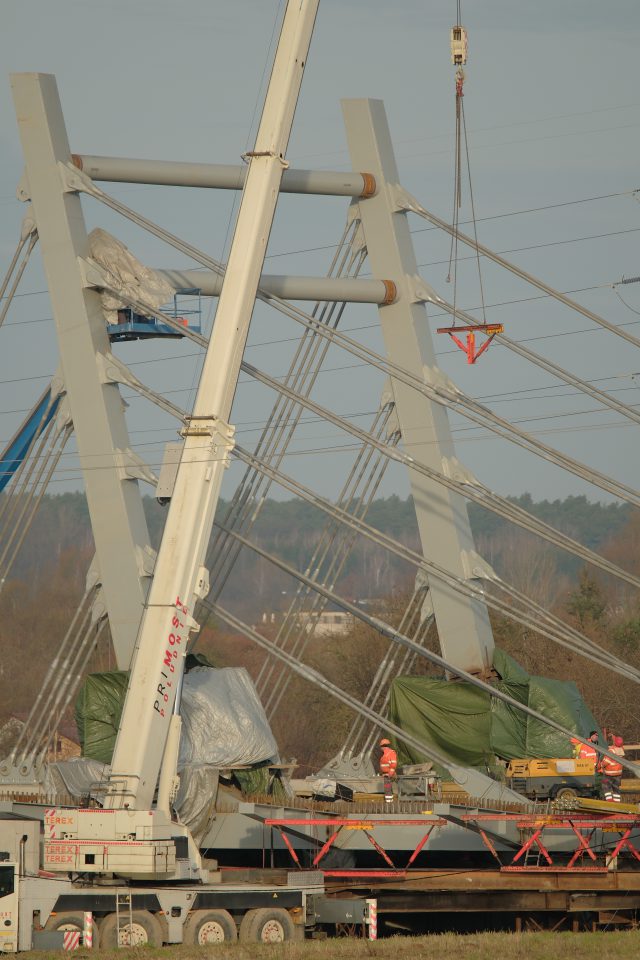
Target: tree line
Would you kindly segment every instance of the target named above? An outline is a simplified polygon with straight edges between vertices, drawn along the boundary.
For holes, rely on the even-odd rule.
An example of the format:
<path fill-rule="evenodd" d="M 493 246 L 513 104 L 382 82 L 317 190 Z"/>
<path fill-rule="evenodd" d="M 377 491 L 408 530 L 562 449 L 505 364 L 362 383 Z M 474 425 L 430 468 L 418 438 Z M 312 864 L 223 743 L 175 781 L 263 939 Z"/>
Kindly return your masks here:
<path fill-rule="evenodd" d="M 0 593 L 0 635 L 5 656 L 0 664 L 3 692 L 0 721 L 14 715 L 24 717 L 63 636 L 84 590 L 85 573 L 94 551 L 85 496 L 77 492 L 45 497 L 10 578 Z M 635 590 L 578 563 L 573 558 L 472 504 L 468 511 L 478 550 L 504 579 L 575 626 L 604 647 L 640 669 L 640 608 Z M 503 617 L 491 614 L 496 642 L 533 674 L 575 680 L 598 721 L 636 742 L 640 737 L 640 718 L 636 687 Z M 626 505 L 593 503 L 582 496 L 538 503 L 525 493 L 512 501 L 639 576 L 640 566 L 636 545 L 640 538 L 640 512 Z M 349 712 L 303 680 L 294 677 L 272 723 L 284 758 L 297 757 L 303 773 L 316 768 L 340 748 L 352 719 Z M 390 623 L 399 623 L 413 586 L 413 569 L 363 538 L 355 538 L 336 577 L 336 592 L 353 601 L 374 602 Z M 272 637 L 298 589 L 295 580 L 243 547 L 221 599 L 248 623 Z M 344 636 L 312 638 L 304 658 L 350 694 L 365 696 L 388 642 L 364 624 L 354 623 Z M 251 535 L 261 548 L 278 556 L 297 569 L 305 570 L 317 550 L 327 523 L 322 512 L 298 500 L 268 500 Z M 254 644 L 209 618 L 204 624 L 196 646 L 218 666 L 244 665 L 255 678 L 266 657 Z M 412 548 L 420 549 L 412 501 L 393 496 L 374 501 L 366 522 Z M 147 497 L 145 506 L 152 543 L 158 545 L 167 511 Z M 90 670 L 103 670 L 115 667 L 108 637 L 95 652 Z M 432 629 L 427 642 L 438 649 L 437 632 Z M 413 669 L 433 675 L 424 662 Z M 228 505 L 221 501 L 218 516 L 224 518 Z"/>

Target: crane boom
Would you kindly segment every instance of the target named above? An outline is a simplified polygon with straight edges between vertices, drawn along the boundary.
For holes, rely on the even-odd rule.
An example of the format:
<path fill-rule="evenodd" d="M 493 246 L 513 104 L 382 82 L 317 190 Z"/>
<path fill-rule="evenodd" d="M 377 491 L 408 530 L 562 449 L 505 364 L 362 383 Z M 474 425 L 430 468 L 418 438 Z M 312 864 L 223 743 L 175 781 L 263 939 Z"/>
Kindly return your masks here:
<path fill-rule="evenodd" d="M 195 601 L 208 593 L 208 575 L 203 565 L 224 472 L 233 444 L 233 429 L 228 423 L 243 353 L 276 206 L 290 133 L 319 0 L 289 0 L 284 20 L 254 150 L 246 156 L 249 165 L 224 282 L 192 415 L 188 417 L 183 430 L 184 448 L 152 582 L 135 649 L 130 681 L 115 749 L 105 806 L 112 809 L 150 810 L 163 759 L 174 704 L 181 677 L 189 632 L 197 628 L 192 615 Z"/>

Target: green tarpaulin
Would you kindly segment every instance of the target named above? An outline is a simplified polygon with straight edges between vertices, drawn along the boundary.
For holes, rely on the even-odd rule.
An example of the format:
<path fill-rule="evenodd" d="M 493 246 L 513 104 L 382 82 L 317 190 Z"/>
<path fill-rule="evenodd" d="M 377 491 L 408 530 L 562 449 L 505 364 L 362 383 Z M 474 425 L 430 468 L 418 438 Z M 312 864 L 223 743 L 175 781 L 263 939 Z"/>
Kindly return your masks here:
<path fill-rule="evenodd" d="M 75 704 L 75 718 L 82 750 L 82 756 L 97 760 L 110 765 L 114 748 L 128 684 L 129 675 L 128 671 L 114 671 L 89 675 L 81 688 Z M 185 673 L 198 666 L 213 666 L 204 654 L 187 654 L 185 666 Z"/>
<path fill-rule="evenodd" d="M 83 756 L 91 758 L 107 764 L 111 762 L 114 747 L 128 683 L 129 673 L 124 671 L 113 672 L 89 675 L 81 689 L 76 702 L 75 715 Z"/>
<path fill-rule="evenodd" d="M 570 757 L 573 749 L 566 737 L 541 722 L 466 682 L 437 680 L 420 677 L 400 677 L 392 682 L 389 712 L 389 719 L 407 732 L 433 746 L 457 763 L 485 771 L 494 768 L 497 759 Z M 574 683 L 529 675 L 516 661 L 502 651 L 495 649 L 494 666 L 500 678 L 495 683 L 496 688 L 581 736 L 587 736 L 597 725 Z M 422 763 L 428 758 L 401 742 L 397 742 L 400 763 Z"/>

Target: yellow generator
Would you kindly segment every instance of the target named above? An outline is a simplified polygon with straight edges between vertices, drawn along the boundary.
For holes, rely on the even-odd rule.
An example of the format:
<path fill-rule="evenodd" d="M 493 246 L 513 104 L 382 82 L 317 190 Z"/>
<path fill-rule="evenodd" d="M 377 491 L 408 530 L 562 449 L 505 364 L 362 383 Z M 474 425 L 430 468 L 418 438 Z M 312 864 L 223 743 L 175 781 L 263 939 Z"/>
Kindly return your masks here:
<path fill-rule="evenodd" d="M 594 761 L 585 759 L 559 758 L 557 759 L 515 759 L 510 761 L 506 770 L 507 783 L 512 789 L 533 799 L 556 799 L 582 797 L 599 797 L 599 786 L 597 781 Z"/>

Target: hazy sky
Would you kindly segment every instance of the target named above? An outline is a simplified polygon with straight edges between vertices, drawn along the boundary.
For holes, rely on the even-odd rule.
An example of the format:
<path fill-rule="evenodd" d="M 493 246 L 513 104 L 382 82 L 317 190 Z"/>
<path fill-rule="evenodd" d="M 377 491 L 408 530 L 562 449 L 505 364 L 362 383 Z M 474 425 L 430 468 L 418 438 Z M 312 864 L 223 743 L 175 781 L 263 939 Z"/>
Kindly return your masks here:
<path fill-rule="evenodd" d="M 640 42 L 640 8 L 635 0 L 539 0 L 534 4 L 489 0 L 462 0 L 462 17 L 470 39 L 465 102 L 479 240 L 506 256 L 615 323 L 640 334 L 640 283 L 614 289 L 616 280 L 640 275 L 640 168 L 640 96 L 637 91 L 637 52 Z M 16 243 L 23 211 L 14 192 L 23 165 L 7 75 L 14 70 L 56 74 L 72 149 L 84 153 L 235 163 L 251 144 L 265 88 L 274 37 L 284 4 L 271 0 L 109 0 L 2 0 L 0 7 L 0 131 L 1 169 L 0 274 L 4 273 Z M 437 214 L 450 219 L 453 187 L 454 71 L 449 58 L 449 29 L 456 17 L 455 2 L 322 0 L 289 152 L 291 165 L 335 169 L 349 168 L 339 102 L 341 97 L 373 97 L 385 100 L 403 184 Z M 639 463 L 636 428 L 496 345 L 472 368 L 444 337 L 435 338 L 441 364 L 462 389 L 566 452 L 634 486 Z M 489 264 L 482 268 L 488 320 L 503 322 L 509 335 L 633 405 L 640 403 L 640 358 L 632 347 Z M 7 440 L 56 367 L 56 347 L 41 271 L 35 258 L 0 336 L 0 440 Z M 226 258 L 237 200 L 229 193 L 110 184 L 109 191 L 219 259 Z M 267 273 L 324 274 L 342 229 L 347 207 L 343 200 L 284 197 L 268 248 Z M 479 431 L 457 431 L 458 455 L 494 490 L 552 498 L 578 492 L 605 499 L 603 494 Z M 199 365 L 192 343 L 128 344 L 115 350 L 142 378 L 188 409 Z M 329 424 L 307 424 L 286 467 L 325 492 L 335 493 L 349 464 L 349 452 L 329 453 L 350 441 Z M 369 414 L 376 406 L 381 379 L 335 351 L 319 381 L 317 397 L 344 415 Z M 274 374 L 284 373 L 298 328 L 263 308 L 254 315 L 249 359 Z M 113 231 L 146 263 L 182 267 L 187 261 L 99 206 L 86 203 L 87 222 Z M 420 272 L 448 300 L 452 294 L 446 279 L 449 242 L 418 219 L 411 220 Z M 132 444 L 155 465 L 176 428 L 137 398 L 130 399 Z M 234 413 L 242 444 L 251 445 L 268 408 L 269 394 L 254 385 L 241 385 Z M 348 310 L 343 326 L 379 348 L 374 307 Z M 460 304 L 471 309 L 479 304 L 479 286 L 469 260 L 461 264 Z M 66 460 L 52 489 L 77 488 L 77 466 Z M 407 494 L 406 478 L 394 467 L 381 492 Z M 206 306 L 203 321 L 209 330 L 213 310 Z M 467 189 L 461 219 L 469 217 Z"/>

